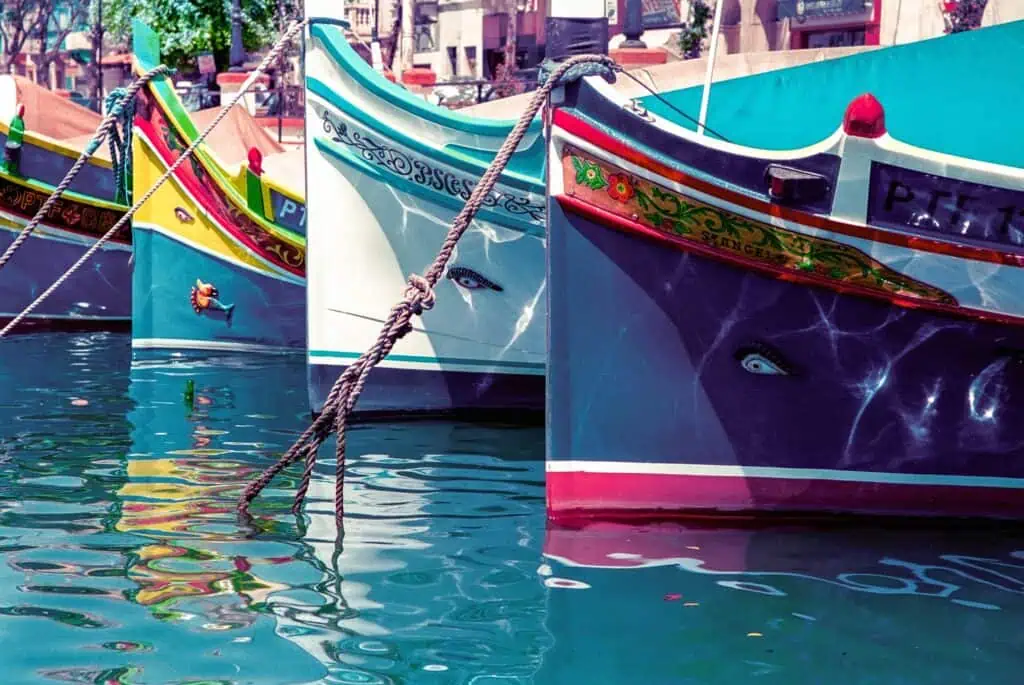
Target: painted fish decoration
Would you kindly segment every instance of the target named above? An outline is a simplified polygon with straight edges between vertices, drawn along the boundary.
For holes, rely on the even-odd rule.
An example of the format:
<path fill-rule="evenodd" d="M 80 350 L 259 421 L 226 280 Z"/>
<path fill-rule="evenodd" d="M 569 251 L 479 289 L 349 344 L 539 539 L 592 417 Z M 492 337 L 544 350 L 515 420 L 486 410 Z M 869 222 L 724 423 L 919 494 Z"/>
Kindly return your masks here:
<path fill-rule="evenodd" d="M 196 285 L 191 288 L 190 300 L 195 313 L 200 314 L 206 310 L 211 310 L 223 312 L 230 323 L 235 306 L 234 304 L 226 305 L 219 300 L 219 291 L 212 283 L 203 283 L 200 279 L 196 279 Z"/>

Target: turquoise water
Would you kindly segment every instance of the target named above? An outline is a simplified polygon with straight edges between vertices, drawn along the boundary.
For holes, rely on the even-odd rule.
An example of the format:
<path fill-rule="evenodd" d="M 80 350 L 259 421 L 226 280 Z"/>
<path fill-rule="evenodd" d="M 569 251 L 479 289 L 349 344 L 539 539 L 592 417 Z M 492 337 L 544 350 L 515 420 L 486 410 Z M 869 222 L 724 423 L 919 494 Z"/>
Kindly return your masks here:
<path fill-rule="evenodd" d="M 130 364 L 128 337 L 105 335 L 22 336 L 0 342 L 0 683 L 354 683 L 504 685 L 621 684 L 878 684 L 1019 683 L 1024 643 L 1024 535 L 1004 530 L 788 529 L 728 530 L 655 526 L 545 530 L 541 430 L 426 423 L 358 427 L 350 437 L 346 528 L 339 546 L 333 521 L 330 449 L 325 449 L 304 517 L 288 514 L 295 472 L 277 482 L 255 506 L 256 529 L 241 528 L 232 511 L 240 487 L 291 442 L 308 420 L 301 358 Z"/>

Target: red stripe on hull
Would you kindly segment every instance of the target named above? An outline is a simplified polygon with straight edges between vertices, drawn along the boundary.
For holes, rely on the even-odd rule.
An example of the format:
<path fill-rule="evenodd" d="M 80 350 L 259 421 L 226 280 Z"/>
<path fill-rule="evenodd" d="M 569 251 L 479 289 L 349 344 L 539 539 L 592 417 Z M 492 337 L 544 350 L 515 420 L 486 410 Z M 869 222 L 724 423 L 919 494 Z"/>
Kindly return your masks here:
<path fill-rule="evenodd" d="M 211 179 L 204 185 L 196 177 L 189 163 L 183 163 L 175 171 L 173 176 L 193 197 L 196 201 L 221 228 L 256 254 L 297 276 L 305 277 L 304 254 L 301 265 L 290 263 L 264 247 L 251 235 L 239 228 L 238 221 L 246 221 L 244 210 L 238 207 L 216 187 L 216 182 Z M 147 140 L 152 148 L 165 165 L 165 170 L 170 168 L 177 161 L 151 122 L 137 117 L 135 123 L 137 134 Z M 258 226 L 254 230 L 268 240 L 277 241 Z M 238 214 L 237 219 L 229 215 L 232 210 Z M 197 164 L 202 164 L 197 157 L 192 157 Z"/>
<path fill-rule="evenodd" d="M 739 206 L 792 222 L 840 234 L 921 251 L 1010 266 L 1024 267 L 1024 256 L 991 249 L 944 242 L 931 239 L 881 230 L 861 225 L 847 223 L 786 208 L 733 191 L 694 177 L 658 161 L 563 110 L 556 110 L 553 117 L 553 125 L 612 154 L 673 181 Z"/>
<path fill-rule="evenodd" d="M 921 516 L 1024 519 L 1024 489 L 941 485 L 921 485 L 760 477 L 574 472 L 550 472 L 546 474 L 548 516 L 555 521 L 577 521 L 582 519 L 627 520 L 640 518 L 675 519 L 788 515 L 797 518 L 820 517 L 822 513 L 833 515 Z"/>

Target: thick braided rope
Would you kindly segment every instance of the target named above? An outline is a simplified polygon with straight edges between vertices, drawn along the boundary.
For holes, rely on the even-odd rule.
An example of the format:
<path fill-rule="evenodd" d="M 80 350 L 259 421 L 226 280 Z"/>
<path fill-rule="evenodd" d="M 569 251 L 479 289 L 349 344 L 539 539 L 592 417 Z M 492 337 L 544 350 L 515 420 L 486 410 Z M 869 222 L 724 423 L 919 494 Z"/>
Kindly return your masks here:
<path fill-rule="evenodd" d="M 436 258 L 424 275 L 411 274 L 402 300 L 393 307 L 375 343 L 343 372 L 332 387 L 321 413 L 279 460 L 248 485 L 240 497 L 237 508 L 240 515 L 247 516 L 249 505 L 278 473 L 300 458 L 304 458 L 304 470 L 292 507 L 293 513 L 298 513 L 307 492 L 319 449 L 332 430 L 337 433 L 335 500 L 336 519 L 340 527 L 344 509 L 343 496 L 347 421 L 363 389 L 370 370 L 389 354 L 394 345 L 412 329 L 412 317 L 432 308 L 435 301 L 434 288 L 441 277 L 458 242 L 493 189 L 525 134 L 550 93 L 570 70 L 582 64 L 600 64 L 608 71 L 614 70 L 615 64 L 609 57 L 600 55 L 578 55 L 570 58 L 558 66 L 538 89 L 486 171 L 478 182 L 465 205 L 455 218 Z"/>
<path fill-rule="evenodd" d="M 120 118 L 123 107 L 127 101 L 134 99 L 137 92 L 155 77 L 168 73 L 170 69 L 164 65 L 159 65 L 134 81 L 124 92 L 101 122 L 96 132 L 71 168 L 34 216 L 0 257 L 0 270 L 12 258 L 14 254 L 33 232 L 70 185 L 88 160 L 100 146 L 114 124 Z"/>
<path fill-rule="evenodd" d="M 228 115 L 232 107 L 237 104 L 273 61 L 277 59 L 288 43 L 305 24 L 306 20 L 293 23 L 242 85 L 239 91 L 189 146 L 143 196 L 133 204 L 129 210 L 68 269 L 50 286 L 0 331 L 1 339 L 57 289 L 86 262 L 133 217 L 140 207 L 154 195 L 159 187 L 171 177 L 182 164 L 186 162 L 214 128 Z"/>
<path fill-rule="evenodd" d="M 108 141 L 111 158 L 114 168 L 116 199 L 119 203 L 128 204 L 131 197 L 131 159 L 132 129 L 135 113 L 135 100 L 132 98 L 124 102 L 120 112 L 121 134 L 116 127 L 112 128 L 108 137 Z M 125 94 L 125 88 L 116 88 L 107 97 L 108 112 Z"/>

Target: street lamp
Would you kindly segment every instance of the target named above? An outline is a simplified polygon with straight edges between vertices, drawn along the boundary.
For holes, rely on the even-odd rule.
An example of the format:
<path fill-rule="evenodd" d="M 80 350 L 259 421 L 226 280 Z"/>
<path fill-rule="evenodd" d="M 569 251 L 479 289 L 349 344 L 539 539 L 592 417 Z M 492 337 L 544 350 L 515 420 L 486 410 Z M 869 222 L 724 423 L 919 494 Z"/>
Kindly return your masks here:
<path fill-rule="evenodd" d="M 242 21 L 241 0 L 232 0 L 231 19 L 231 40 L 229 60 L 229 71 L 242 71 L 245 60 L 245 54 L 243 46 L 242 31 Z"/>

